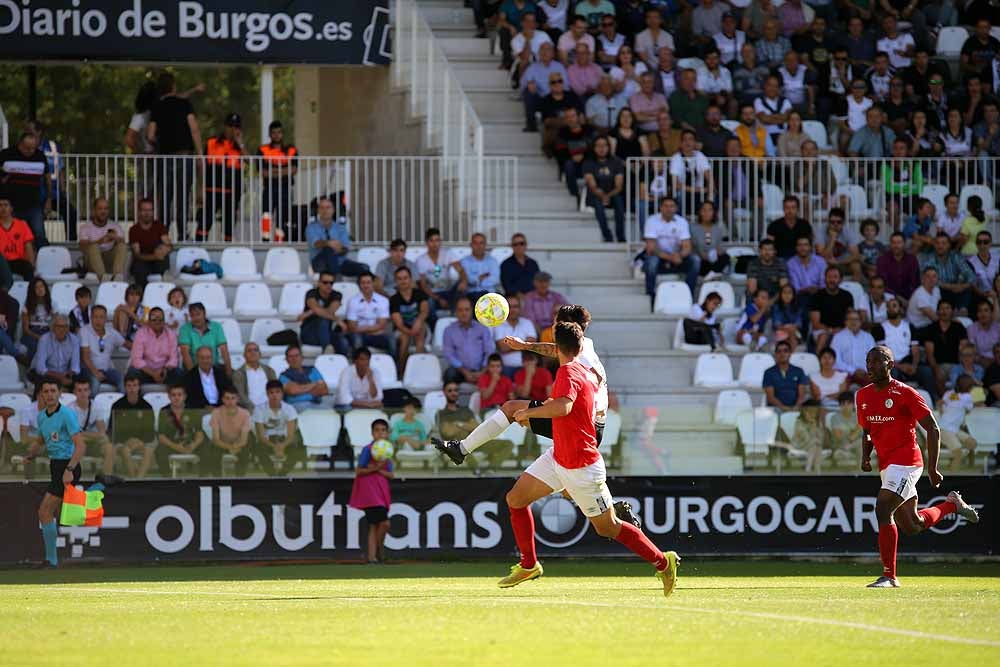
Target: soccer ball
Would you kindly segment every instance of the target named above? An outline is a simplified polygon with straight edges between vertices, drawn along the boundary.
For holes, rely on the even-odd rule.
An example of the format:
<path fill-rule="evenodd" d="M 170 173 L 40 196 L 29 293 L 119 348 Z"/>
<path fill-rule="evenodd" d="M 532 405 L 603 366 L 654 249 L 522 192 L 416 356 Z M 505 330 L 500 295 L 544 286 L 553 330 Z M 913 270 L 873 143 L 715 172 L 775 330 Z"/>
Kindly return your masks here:
<path fill-rule="evenodd" d="M 509 313 L 509 305 L 505 297 L 496 293 L 486 293 L 477 300 L 475 307 L 475 315 L 478 321 L 485 326 L 490 327 L 496 327 L 506 321 Z"/>
<path fill-rule="evenodd" d="M 372 443 L 371 452 L 372 456 L 375 460 L 380 461 L 391 458 L 394 454 L 394 448 L 392 443 L 387 440 L 379 440 Z"/>

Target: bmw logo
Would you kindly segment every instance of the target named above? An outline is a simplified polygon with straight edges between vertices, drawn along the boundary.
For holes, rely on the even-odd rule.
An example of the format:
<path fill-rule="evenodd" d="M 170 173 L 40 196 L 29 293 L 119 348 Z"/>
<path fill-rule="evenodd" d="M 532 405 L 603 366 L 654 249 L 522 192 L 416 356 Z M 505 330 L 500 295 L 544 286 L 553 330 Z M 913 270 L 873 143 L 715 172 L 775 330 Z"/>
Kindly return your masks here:
<path fill-rule="evenodd" d="M 554 494 L 541 499 L 532 504 L 531 508 L 535 521 L 535 537 L 541 544 L 553 548 L 567 548 L 577 543 L 588 530 L 589 522 L 572 502 L 558 494 Z"/>
<path fill-rule="evenodd" d="M 943 518 L 935 525 L 928 530 L 938 534 L 948 534 L 953 532 L 959 527 L 968 523 L 964 518 L 960 517 L 956 512 Z M 937 496 L 922 504 L 925 507 L 930 507 L 945 501 L 946 496 Z M 981 509 L 982 505 L 971 504 L 978 510 Z"/>

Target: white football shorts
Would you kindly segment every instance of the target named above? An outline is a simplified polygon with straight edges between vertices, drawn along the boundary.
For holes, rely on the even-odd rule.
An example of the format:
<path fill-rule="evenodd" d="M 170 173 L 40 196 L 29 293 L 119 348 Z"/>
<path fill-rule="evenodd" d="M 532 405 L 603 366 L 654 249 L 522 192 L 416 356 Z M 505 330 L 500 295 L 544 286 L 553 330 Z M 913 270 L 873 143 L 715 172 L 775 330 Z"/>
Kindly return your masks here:
<path fill-rule="evenodd" d="M 572 469 L 563 467 L 554 459 L 553 448 L 549 448 L 527 468 L 525 472 L 546 484 L 556 492 L 560 492 L 565 489 L 586 517 L 597 517 L 612 507 L 613 499 L 606 482 L 606 470 L 603 457 L 587 467 Z"/>
<path fill-rule="evenodd" d="M 917 496 L 916 485 L 922 474 L 923 466 L 909 466 L 890 464 L 885 469 L 880 471 L 882 482 L 881 488 L 894 492 L 905 501 Z"/>

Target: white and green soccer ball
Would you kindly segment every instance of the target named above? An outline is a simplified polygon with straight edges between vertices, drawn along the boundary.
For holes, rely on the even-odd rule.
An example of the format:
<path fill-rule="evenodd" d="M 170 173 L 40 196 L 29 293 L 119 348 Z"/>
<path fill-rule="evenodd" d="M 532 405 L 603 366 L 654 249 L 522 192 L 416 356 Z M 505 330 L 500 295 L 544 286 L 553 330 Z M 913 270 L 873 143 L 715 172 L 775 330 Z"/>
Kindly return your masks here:
<path fill-rule="evenodd" d="M 509 313 L 509 305 L 505 297 L 496 293 L 487 293 L 480 297 L 475 304 L 475 315 L 478 321 L 485 326 L 490 327 L 496 327 L 506 321 Z"/>
<path fill-rule="evenodd" d="M 391 458 L 394 454 L 394 445 L 389 441 L 384 439 L 376 441 L 372 444 L 371 451 L 372 456 L 375 460 L 382 461 Z"/>

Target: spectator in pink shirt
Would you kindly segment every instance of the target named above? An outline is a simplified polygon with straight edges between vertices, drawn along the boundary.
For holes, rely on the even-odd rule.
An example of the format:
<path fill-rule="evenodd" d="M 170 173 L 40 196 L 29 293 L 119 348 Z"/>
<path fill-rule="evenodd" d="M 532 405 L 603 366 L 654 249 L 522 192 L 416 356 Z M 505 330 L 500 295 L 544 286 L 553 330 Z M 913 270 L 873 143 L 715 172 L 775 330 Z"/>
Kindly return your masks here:
<path fill-rule="evenodd" d="M 179 381 L 182 375 L 178 370 L 179 358 L 176 334 L 165 326 L 163 309 L 157 307 L 150 310 L 148 324 L 140 328 L 134 337 L 127 376 L 137 376 L 142 383 L 166 384 Z"/>
<path fill-rule="evenodd" d="M 124 281 L 125 266 L 128 252 L 123 231 L 119 224 L 109 220 L 110 207 L 107 199 L 97 198 L 93 204 L 92 219 L 81 226 L 79 230 L 79 243 L 84 259 L 85 269 L 97 275 L 98 280 L 107 281 L 111 280 Z"/>
<path fill-rule="evenodd" d="M 593 62 L 591 49 L 585 43 L 577 43 L 575 50 L 575 62 L 567 68 L 569 85 L 575 94 L 583 101 L 594 93 L 600 80 L 604 73 L 601 67 Z"/>
<path fill-rule="evenodd" d="M 570 305 L 564 296 L 550 288 L 552 276 L 542 270 L 534 276 L 534 290 L 524 296 L 522 306 L 522 316 L 533 322 L 539 330 L 553 326 L 553 317 L 554 307 L 558 305 Z"/>

